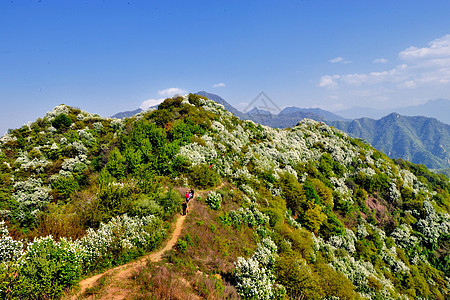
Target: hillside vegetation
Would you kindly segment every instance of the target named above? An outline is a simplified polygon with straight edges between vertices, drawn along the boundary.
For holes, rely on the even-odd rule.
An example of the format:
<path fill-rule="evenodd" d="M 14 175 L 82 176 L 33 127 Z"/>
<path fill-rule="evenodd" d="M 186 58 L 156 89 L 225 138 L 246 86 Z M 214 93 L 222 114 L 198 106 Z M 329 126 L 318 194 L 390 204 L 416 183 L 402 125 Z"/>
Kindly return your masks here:
<path fill-rule="evenodd" d="M 136 299 L 193 299 L 197 298 L 222 299 L 238 298 L 249 299 L 443 299 L 449 298 L 450 278 L 450 184 L 447 176 L 434 174 L 423 166 L 400 160 L 393 160 L 366 144 L 322 123 L 306 119 L 293 128 L 280 130 L 241 120 L 216 103 L 201 96 L 191 95 L 166 99 L 158 108 L 124 120 L 102 118 L 62 104 L 36 122 L 13 131 L 1 138 L 0 155 L 0 297 L 8 299 L 39 298 L 58 298 L 84 276 L 124 263 L 153 250 L 161 244 L 175 215 L 180 211 L 181 198 L 175 187 L 192 187 L 202 191 L 188 215 L 186 227 L 174 250 L 169 253 L 162 264 L 150 264 L 136 275 Z"/>
<path fill-rule="evenodd" d="M 327 123 L 345 132 L 354 137 L 364 139 L 376 148 L 382 151 L 393 158 L 401 158 L 416 163 L 423 164 L 432 169 L 444 169 L 450 167 L 450 153 L 447 152 L 450 147 L 450 125 L 442 123 L 435 119 L 431 118 L 417 116 L 413 117 L 403 116 L 396 113 L 392 113 L 378 120 L 366 118 L 357 119 L 350 122 L 336 121 Z"/>

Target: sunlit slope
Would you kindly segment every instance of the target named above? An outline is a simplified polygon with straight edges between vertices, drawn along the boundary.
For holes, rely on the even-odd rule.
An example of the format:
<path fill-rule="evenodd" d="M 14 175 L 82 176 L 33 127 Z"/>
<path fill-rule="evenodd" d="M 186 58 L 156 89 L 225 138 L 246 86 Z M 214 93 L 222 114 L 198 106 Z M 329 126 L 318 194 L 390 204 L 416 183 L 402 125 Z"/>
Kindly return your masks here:
<path fill-rule="evenodd" d="M 181 198 L 171 187 L 192 187 L 205 190 L 203 197 L 207 218 L 214 226 L 205 227 L 218 237 L 234 231 L 246 242 L 233 244 L 233 250 L 224 251 L 225 239 L 213 239 L 214 252 L 227 262 L 222 269 L 204 267 L 207 274 L 221 273 L 220 282 L 235 289 L 244 298 L 270 299 L 283 296 L 314 299 L 328 297 L 385 299 L 403 297 L 414 299 L 419 297 L 443 299 L 448 297 L 450 208 L 449 182 L 447 177 L 431 173 L 424 167 L 401 161 L 395 162 L 373 148 L 325 124 L 306 119 L 293 128 L 279 130 L 239 119 L 218 104 L 200 96 L 192 94 L 165 100 L 158 108 L 124 120 L 102 118 L 65 106 L 60 106 L 34 123 L 11 132 L 3 137 L 0 151 L 2 238 L 5 254 L 0 258 L 4 279 L 0 288 L 5 297 L 60 295 L 63 288 L 75 285 L 81 275 L 122 263 L 156 247 L 165 235 L 165 226 L 180 209 Z M 57 249 L 55 257 L 46 257 L 48 263 L 59 261 L 66 262 L 38 275 L 29 270 L 37 268 L 27 257 L 42 257 L 47 249 Z M 185 236 L 176 253 L 200 253 L 208 243 L 196 248 L 195 236 Z M 29 243 L 18 239 L 49 235 L 54 236 Z M 9 239 L 6 227 L 15 239 Z M 63 236 L 73 239 L 56 241 Z M 36 276 L 46 276 L 44 282 Z M 58 272 L 62 268 L 71 272 Z"/>

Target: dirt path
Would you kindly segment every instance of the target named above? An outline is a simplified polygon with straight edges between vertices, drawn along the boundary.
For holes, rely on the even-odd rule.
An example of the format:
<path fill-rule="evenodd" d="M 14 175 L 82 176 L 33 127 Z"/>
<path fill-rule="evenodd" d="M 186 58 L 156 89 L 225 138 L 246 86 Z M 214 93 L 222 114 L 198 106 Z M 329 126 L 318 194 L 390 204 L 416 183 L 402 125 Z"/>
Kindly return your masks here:
<path fill-rule="evenodd" d="M 140 267 L 144 266 L 148 261 L 157 262 L 161 261 L 163 254 L 174 247 L 181 233 L 186 216 L 180 216 L 177 217 L 175 228 L 170 239 L 167 243 L 164 248 L 159 251 L 143 257 L 136 261 L 110 269 L 105 272 L 83 280 L 79 283 L 80 291 L 75 295 L 70 298 L 74 300 L 80 298 L 87 289 L 93 287 L 97 280 L 106 275 L 114 275 L 114 282 L 121 283 L 125 281 Z M 125 299 L 129 291 L 118 287 L 113 287 L 108 289 L 107 294 L 101 298 L 105 299 Z"/>
<path fill-rule="evenodd" d="M 164 248 L 156 252 L 143 257 L 136 261 L 110 269 L 102 273 L 83 280 L 79 282 L 80 291 L 74 295 L 67 298 L 72 300 L 81 299 L 108 299 L 116 300 L 127 299 L 128 297 L 133 291 L 131 287 L 127 285 L 128 279 L 134 275 L 141 267 L 145 266 L 148 261 L 155 262 L 161 261 L 164 253 L 174 247 L 181 233 L 186 216 L 179 215 L 176 221 L 175 228 L 170 239 L 167 243 Z M 94 287 L 97 281 L 104 276 L 108 276 L 111 277 L 103 294 L 95 296 L 83 296 L 87 289 Z M 187 207 L 189 207 L 191 202 L 199 195 L 204 195 L 209 191 L 198 191 L 195 198 L 191 200 Z M 225 183 L 221 181 L 221 184 L 213 189 L 214 190 L 220 189 Z M 179 190 L 182 195 L 185 188 L 180 188 Z"/>

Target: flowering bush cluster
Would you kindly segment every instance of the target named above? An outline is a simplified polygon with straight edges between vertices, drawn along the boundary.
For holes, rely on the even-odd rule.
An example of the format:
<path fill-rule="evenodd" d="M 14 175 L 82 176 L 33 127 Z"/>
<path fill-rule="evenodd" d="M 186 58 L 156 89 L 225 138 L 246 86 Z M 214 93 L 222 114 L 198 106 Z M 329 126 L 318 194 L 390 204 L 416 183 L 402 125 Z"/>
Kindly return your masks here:
<path fill-rule="evenodd" d="M 208 194 L 206 201 L 206 202 L 212 209 L 216 210 L 220 209 L 222 198 L 221 194 L 220 194 L 213 191 Z"/>
<path fill-rule="evenodd" d="M 8 278 L 2 278 L 3 282 L 0 282 L 0 296 L 26 298 L 57 297 L 68 287 L 76 284 L 82 272 L 86 273 L 95 269 L 113 265 L 124 260 L 123 256 L 134 252 L 138 254 L 155 248 L 166 234 L 160 219 L 151 215 L 140 218 L 123 215 L 114 218 L 109 222 L 100 226 L 97 230 L 89 229 L 84 237 L 75 241 L 65 238 L 55 241 L 52 236 L 37 238 L 24 249 L 22 241 L 15 241 L 8 235 L 8 231 L 3 221 L 0 224 L 0 271 L 5 272 L 13 267 L 19 275 L 18 280 L 14 277 Z M 16 287 L 12 290 L 5 290 L 12 285 Z"/>
<path fill-rule="evenodd" d="M 313 236 L 314 241 L 315 243 L 316 251 L 320 251 L 326 255 L 330 263 L 331 267 L 343 274 L 352 281 L 358 292 L 365 298 L 372 299 L 372 297 L 379 297 L 383 294 L 382 299 L 394 299 L 390 294 L 394 289 L 392 282 L 388 279 L 386 279 L 383 273 L 379 273 L 370 261 L 366 261 L 353 257 L 352 255 L 356 250 L 355 246 L 356 238 L 353 232 L 346 230 L 346 234 L 342 236 L 330 238 L 331 242 L 325 242 L 322 238 Z M 373 278 L 382 283 L 383 290 L 379 291 L 374 290 L 369 284 L 369 278 Z M 342 245 L 350 251 L 341 251 L 340 245 Z"/>
<path fill-rule="evenodd" d="M 273 273 L 273 269 L 276 257 L 277 247 L 273 241 L 269 238 L 263 239 L 261 244 L 258 244 L 257 249 L 252 257 L 246 259 L 240 256 L 235 263 L 235 277 L 237 282 L 236 287 L 240 295 L 245 299 L 266 299 L 281 298 L 285 291 L 283 287 L 275 283 L 275 278 Z"/>
<path fill-rule="evenodd" d="M 422 233 L 425 241 L 433 244 L 436 243 L 441 235 L 448 235 L 450 232 L 450 215 L 446 213 L 437 213 L 435 209 L 432 204 L 428 201 L 424 201 L 425 218 L 419 220 L 416 225 L 417 230 Z"/>
<path fill-rule="evenodd" d="M 38 213 L 45 217 L 60 208 L 58 203 L 68 203 L 70 208 L 78 198 L 83 215 L 75 209 L 71 211 L 87 227 L 111 220 L 75 242 L 69 240 L 53 241 L 49 238 L 35 241 L 37 249 L 53 249 L 57 252 L 74 250 L 84 270 L 107 267 L 111 261 L 121 261 L 152 247 L 164 235 L 159 219 L 128 217 L 123 213 L 144 216 L 152 212 L 166 219 L 179 209 L 178 196 L 159 201 L 152 197 L 155 186 L 177 177 L 187 185 L 208 188 L 217 186 L 221 176 L 241 190 L 235 200 L 244 207 L 228 212 L 229 221 L 237 227 L 243 224 L 252 228 L 262 237 L 271 236 L 281 251 L 294 251 L 305 258 L 298 270 L 319 270 L 317 258 L 324 258 L 327 264 L 348 277 L 362 297 L 384 299 L 399 297 L 445 298 L 448 294 L 444 282 L 449 283 L 438 270 L 450 275 L 448 236 L 450 232 L 450 185 L 443 179 L 418 166 L 388 159 L 370 146 L 320 122 L 304 119 L 291 129 L 279 130 L 235 118 L 220 105 L 204 98 L 189 95 L 166 100 L 159 109 L 142 113 L 135 117 L 123 120 L 102 118 L 61 104 L 43 118 L 5 135 L 0 140 L 0 197 L 0 220 L 5 219 L 23 234 L 32 232 Z M 241 294 L 264 298 L 274 297 L 275 271 L 266 271 L 275 250 L 267 245 L 261 245 L 250 259 L 238 259 Z M 7 261 L 20 261 L 25 256 L 21 242 L 15 242 L 2 230 L 0 259 L 5 270 Z M 220 209 L 221 195 L 211 192 L 206 201 L 214 209 Z M 307 228 L 314 231 L 315 249 L 308 253 Z M 5 274 L 15 274 L 20 265 L 16 262 Z M 0 277 L 0 282 L 12 282 L 11 277 Z M 55 205 L 48 205 L 54 199 Z M 262 290 L 259 295 L 256 286 Z"/>
<path fill-rule="evenodd" d="M 239 226 L 242 224 L 255 228 L 259 225 L 266 225 L 269 221 L 269 217 L 257 209 L 256 205 L 254 204 L 247 208 L 240 208 L 237 210 L 233 210 L 229 212 L 230 219 L 235 226 Z"/>
<path fill-rule="evenodd" d="M 19 181 L 14 184 L 14 188 L 13 199 L 17 201 L 19 208 L 16 214 L 16 218 L 20 220 L 24 224 L 29 224 L 33 223 L 38 213 L 43 210 L 53 197 L 49 195 L 50 188 L 44 185 L 40 178 L 37 179 L 30 177 L 25 181 Z"/>
<path fill-rule="evenodd" d="M 116 257 L 125 251 L 135 249 L 139 249 L 151 250 L 160 242 L 165 235 L 165 230 L 161 229 L 162 223 L 160 219 L 151 215 L 141 218 L 127 216 L 127 215 L 116 217 L 106 224 L 101 224 L 98 230 L 89 229 L 84 237 L 76 241 L 82 253 L 82 259 L 85 270 L 92 270 L 99 264 L 104 264 L 106 260 Z"/>
<path fill-rule="evenodd" d="M 23 243 L 20 241 L 15 241 L 9 236 L 9 232 L 6 226 L 4 221 L 0 221 L 0 264 L 11 262 L 15 262 L 19 260 L 19 259 L 23 254 Z"/>
<path fill-rule="evenodd" d="M 42 156 L 42 154 L 39 150 L 39 148 L 34 148 L 34 152 L 38 154 L 38 156 L 31 159 L 26 151 L 25 152 L 19 151 L 19 155 L 17 159 L 15 160 L 15 164 L 19 165 L 19 168 L 35 170 L 40 173 L 45 169 L 42 168 L 46 166 L 51 163 L 46 158 Z"/>
<path fill-rule="evenodd" d="M 13 297 L 24 298 L 36 298 L 49 297 L 56 298 L 60 296 L 68 286 L 70 287 L 77 283 L 82 271 L 81 258 L 81 254 L 79 250 L 73 242 L 64 238 L 57 242 L 50 236 L 41 238 L 37 238 L 27 247 L 27 251 L 25 252 L 17 281 L 11 293 Z"/>

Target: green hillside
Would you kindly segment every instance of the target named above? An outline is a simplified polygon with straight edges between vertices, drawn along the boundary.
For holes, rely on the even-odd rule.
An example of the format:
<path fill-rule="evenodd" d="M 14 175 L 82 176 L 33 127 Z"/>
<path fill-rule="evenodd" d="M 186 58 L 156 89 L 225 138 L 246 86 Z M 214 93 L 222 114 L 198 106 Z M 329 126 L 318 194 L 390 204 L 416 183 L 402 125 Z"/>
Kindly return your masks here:
<path fill-rule="evenodd" d="M 69 288 L 77 285 L 81 278 L 132 260 L 159 247 L 169 231 L 174 218 L 180 211 L 182 199 L 178 190 L 193 187 L 199 194 L 190 210 L 182 236 L 161 264 L 150 264 L 135 276 L 137 290 L 136 299 L 186 299 L 195 297 L 216 299 L 447 299 L 450 295 L 450 184 L 447 176 L 432 173 L 422 165 L 391 159 L 368 145 L 320 122 L 306 119 L 293 128 L 280 130 L 241 120 L 216 103 L 201 96 L 191 94 L 186 96 L 166 99 L 158 108 L 123 120 L 103 118 L 62 104 L 34 123 L 12 131 L 0 139 L 0 297 L 7 299 L 36 299 L 59 298 Z"/>
<path fill-rule="evenodd" d="M 435 169 L 444 169 L 450 167 L 450 125 L 442 123 L 435 119 L 431 118 L 417 116 L 413 117 L 404 116 L 394 113 L 377 120 L 366 118 L 357 119 L 350 122 L 336 121 L 326 123 L 346 132 L 352 136 L 364 139 L 376 148 L 382 151 L 393 158 L 401 158 L 416 163 L 425 164 L 428 168 Z"/>

